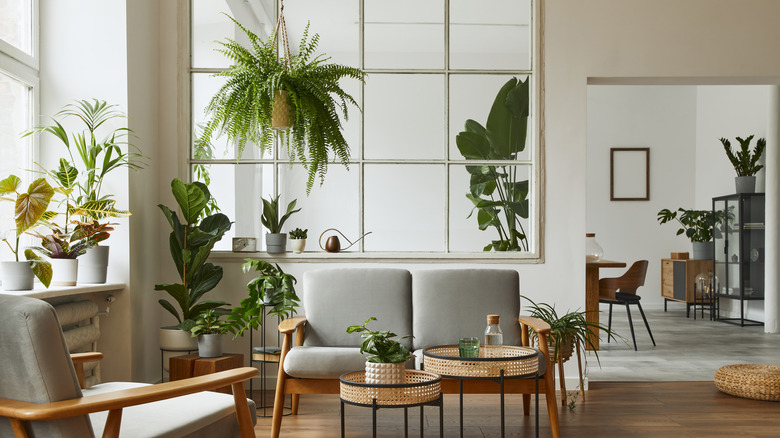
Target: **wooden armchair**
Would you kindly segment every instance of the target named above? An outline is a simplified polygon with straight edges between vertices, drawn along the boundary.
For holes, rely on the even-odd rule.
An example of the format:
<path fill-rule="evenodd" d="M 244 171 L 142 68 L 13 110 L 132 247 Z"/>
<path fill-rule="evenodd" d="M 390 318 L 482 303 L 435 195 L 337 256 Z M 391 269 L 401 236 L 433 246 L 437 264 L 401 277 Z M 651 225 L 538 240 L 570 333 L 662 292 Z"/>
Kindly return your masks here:
<path fill-rule="evenodd" d="M 174 436 L 199 437 L 230 436 L 255 437 L 253 420 L 242 382 L 259 374 L 256 368 L 241 368 L 200 377 L 155 385 L 123 383 L 98 385 L 83 392 L 83 363 L 101 359 L 101 353 L 85 353 L 69 356 L 56 314 L 50 305 L 37 299 L 0 294 L 0 359 L 4 361 L 0 381 L 0 436 L 68 438 L 94 437 L 102 428 L 102 437 L 118 437 L 121 429 L 123 437 L 156 436 L 162 432 Z M 232 387 L 234 396 L 205 392 L 227 385 Z M 117 386 L 126 388 L 118 391 L 110 391 Z"/>

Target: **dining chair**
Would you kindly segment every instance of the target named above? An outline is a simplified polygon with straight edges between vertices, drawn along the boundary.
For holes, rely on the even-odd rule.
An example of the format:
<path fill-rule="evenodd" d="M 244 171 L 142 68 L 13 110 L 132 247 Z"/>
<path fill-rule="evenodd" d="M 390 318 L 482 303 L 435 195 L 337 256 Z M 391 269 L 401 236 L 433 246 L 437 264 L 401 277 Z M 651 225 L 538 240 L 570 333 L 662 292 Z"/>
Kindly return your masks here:
<path fill-rule="evenodd" d="M 649 263 L 647 260 L 641 260 L 634 263 L 622 276 L 615 278 L 603 278 L 599 280 L 599 302 L 609 304 L 609 312 L 608 327 L 611 332 L 612 312 L 612 308 L 613 304 L 625 305 L 634 346 L 635 351 L 638 351 L 630 309 L 630 305 L 637 305 L 654 346 L 656 345 L 649 325 L 640 303 L 641 298 L 637 293 L 637 289 L 644 284 Z M 611 335 L 608 335 L 607 343 L 609 342 Z"/>

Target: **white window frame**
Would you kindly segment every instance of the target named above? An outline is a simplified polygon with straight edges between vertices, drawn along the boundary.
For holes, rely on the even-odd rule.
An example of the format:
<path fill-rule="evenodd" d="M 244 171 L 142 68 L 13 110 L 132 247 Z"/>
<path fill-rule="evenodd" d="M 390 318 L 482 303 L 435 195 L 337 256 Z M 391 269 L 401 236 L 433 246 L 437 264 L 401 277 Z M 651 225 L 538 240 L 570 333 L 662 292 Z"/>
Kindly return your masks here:
<path fill-rule="evenodd" d="M 363 125 L 361 121 L 361 138 L 359 158 L 350 158 L 350 169 L 358 170 L 360 185 L 359 191 L 360 207 L 359 211 L 363 212 L 364 194 L 364 165 L 369 164 L 432 164 L 446 166 L 446 190 L 444 236 L 445 250 L 437 252 L 364 252 L 363 245 L 355 251 L 340 253 L 329 253 L 319 252 L 299 254 L 288 253 L 281 256 L 271 255 L 258 251 L 265 259 L 295 261 L 340 261 L 361 260 L 383 262 L 394 262 L 435 260 L 441 262 L 544 263 L 544 225 L 543 221 L 544 165 L 544 122 L 542 42 L 543 0 L 530 0 L 532 9 L 531 20 L 532 31 L 531 70 L 469 70 L 449 68 L 449 0 L 442 0 L 445 5 L 445 67 L 441 69 L 364 69 L 364 37 L 363 0 L 360 0 L 360 67 L 369 75 L 396 73 L 444 74 L 448 89 L 451 76 L 465 74 L 495 75 L 529 77 L 532 81 L 531 99 L 533 119 L 533 125 L 529 131 L 531 159 L 510 162 L 519 165 L 530 164 L 532 193 L 528 193 L 533 206 L 529 220 L 536 235 L 530 252 L 499 252 L 493 251 L 449 252 L 449 174 L 452 165 L 472 164 L 506 164 L 506 161 L 494 162 L 478 162 L 452 158 L 447 152 L 444 159 L 430 160 L 392 160 L 364 158 Z M 195 164 L 236 164 L 235 159 L 192 160 L 192 82 L 193 74 L 215 73 L 224 70 L 219 68 L 192 68 L 191 45 L 192 41 L 191 20 L 192 2 L 184 1 L 186 23 L 185 27 L 186 43 L 185 69 L 186 85 L 181 88 L 187 95 L 181 112 L 187 132 L 182 149 L 186 174 L 181 176 L 192 181 L 192 169 Z M 289 160 L 279 156 L 280 147 L 275 147 L 272 157 L 260 159 L 241 159 L 241 164 L 269 164 L 275 166 L 274 193 L 278 193 L 280 172 L 276 170 L 281 165 L 289 165 Z M 215 251 L 216 258 L 224 259 L 243 258 L 254 253 L 234 253 L 227 251 Z M 360 223 L 360 236 L 364 233 L 364 217 L 361 212 Z M 364 88 L 357 99 L 363 108 Z M 451 121 L 446 117 L 448 132 Z M 448 99 L 445 108 L 449 106 Z"/>

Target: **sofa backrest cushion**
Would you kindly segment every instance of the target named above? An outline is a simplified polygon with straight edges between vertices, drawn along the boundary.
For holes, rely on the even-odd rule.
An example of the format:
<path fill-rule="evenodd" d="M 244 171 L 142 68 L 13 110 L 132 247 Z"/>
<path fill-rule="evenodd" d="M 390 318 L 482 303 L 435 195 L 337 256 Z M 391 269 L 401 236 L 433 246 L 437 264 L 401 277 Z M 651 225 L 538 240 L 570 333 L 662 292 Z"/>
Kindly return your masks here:
<path fill-rule="evenodd" d="M 482 343 L 487 322 L 486 317 L 489 314 L 500 314 L 500 324 L 503 334 L 504 345 L 520 345 L 521 330 L 517 319 L 520 313 L 519 276 L 516 270 L 488 269 L 436 269 L 415 271 L 413 275 L 413 284 L 412 288 L 414 349 L 427 348 L 432 346 L 457 344 L 460 337 L 478 337 Z"/>
<path fill-rule="evenodd" d="M 304 274 L 302 300 L 304 311 L 308 322 L 305 331 L 304 346 L 359 347 L 362 341 L 360 334 L 348 334 L 346 330 L 349 325 L 360 325 L 370 317 L 376 317 L 378 321 L 373 321 L 367 326 L 373 330 L 389 330 L 400 336 L 412 335 L 411 284 L 411 275 L 408 270 L 381 268 L 341 268 L 309 271 Z M 410 337 L 400 341 L 410 349 L 412 342 Z"/>
<path fill-rule="evenodd" d="M 40 404 L 78 398 L 82 395 L 56 313 L 52 306 L 43 301 L 32 298 L 0 294 L 0 369 L 0 398 L 16 400 Z M 36 437 L 92 437 L 93 433 L 90 421 L 86 415 L 56 420 L 27 422 L 26 426 L 30 435 Z M 0 436 L 13 436 L 8 420 L 0 417 Z"/>

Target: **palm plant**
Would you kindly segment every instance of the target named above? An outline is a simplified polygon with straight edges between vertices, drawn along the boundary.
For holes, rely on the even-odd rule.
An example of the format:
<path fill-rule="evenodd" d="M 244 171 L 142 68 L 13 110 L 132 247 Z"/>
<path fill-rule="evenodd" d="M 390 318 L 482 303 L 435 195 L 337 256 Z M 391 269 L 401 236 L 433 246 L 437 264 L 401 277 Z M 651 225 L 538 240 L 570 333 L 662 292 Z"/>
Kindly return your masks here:
<path fill-rule="evenodd" d="M 750 144 L 754 136 L 752 135 L 744 139 L 737 137 L 735 138 L 740 144 L 740 149 L 735 153 L 732 151 L 730 141 L 724 138 L 720 139 L 726 153 L 738 176 L 753 176 L 765 166 L 757 164 L 766 146 L 766 142 L 764 138 L 758 139 L 756 146 L 752 154 L 749 149 Z"/>
<path fill-rule="evenodd" d="M 212 98 L 205 110 L 209 119 L 205 126 L 202 141 L 209 142 L 213 136 L 225 134 L 231 142 L 237 142 L 239 159 L 248 141 L 257 144 L 263 152 L 272 150 L 274 134 L 272 118 L 275 97 L 285 91 L 293 121 L 291 132 L 279 131 L 282 142 L 287 148 L 290 160 L 299 159 L 308 170 L 307 193 L 311 190 L 315 177 L 319 176 L 322 182 L 327 171 L 329 151 L 346 166 L 350 157 L 349 147 L 341 132 L 340 112 L 347 121 L 349 104 L 358 106 L 354 98 L 341 88 L 340 83 L 346 77 L 364 82 L 365 74 L 360 69 L 338 64 L 326 63 L 330 58 L 320 55 L 314 56 L 319 40 L 318 33 L 309 40 L 309 26 L 304 30 L 297 55 L 290 55 L 283 26 L 282 40 L 285 51 L 281 57 L 277 56 L 277 34 L 264 42 L 255 34 L 233 19 L 229 17 L 247 36 L 249 47 L 245 47 L 231 39 L 218 42 L 222 46 L 218 50 L 233 63 L 228 69 L 214 75 L 225 78 L 225 83 Z"/>

